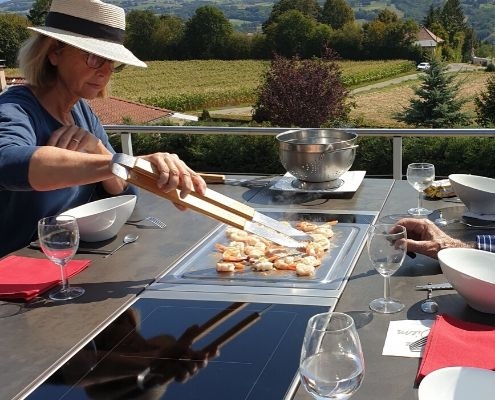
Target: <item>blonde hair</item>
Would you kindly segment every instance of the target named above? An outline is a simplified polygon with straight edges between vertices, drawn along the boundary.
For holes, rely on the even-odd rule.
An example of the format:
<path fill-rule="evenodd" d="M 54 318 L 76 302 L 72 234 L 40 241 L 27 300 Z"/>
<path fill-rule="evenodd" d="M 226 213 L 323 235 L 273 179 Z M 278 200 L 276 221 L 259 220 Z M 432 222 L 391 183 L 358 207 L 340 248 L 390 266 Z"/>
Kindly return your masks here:
<path fill-rule="evenodd" d="M 48 57 L 49 53 L 55 49 L 60 42 L 55 39 L 44 35 L 36 34 L 25 41 L 19 51 L 18 57 L 19 67 L 22 72 L 24 77 L 28 84 L 36 88 L 42 89 L 46 89 L 55 84 L 57 76 L 57 70 L 56 66 L 52 65 Z M 108 93 L 107 86 L 98 93 L 97 97 L 106 97 Z M 70 46 L 68 44 L 63 45 Z"/>

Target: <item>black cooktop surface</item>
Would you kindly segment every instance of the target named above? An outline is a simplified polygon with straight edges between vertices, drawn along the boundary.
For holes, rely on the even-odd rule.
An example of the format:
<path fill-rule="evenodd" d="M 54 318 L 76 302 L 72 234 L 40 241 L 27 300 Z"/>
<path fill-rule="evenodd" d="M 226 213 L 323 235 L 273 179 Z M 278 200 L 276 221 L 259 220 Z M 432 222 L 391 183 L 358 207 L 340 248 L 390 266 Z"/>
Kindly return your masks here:
<path fill-rule="evenodd" d="M 106 399 L 173 399 L 190 400 L 196 399 L 237 400 L 284 399 L 297 371 L 301 346 L 307 321 L 314 314 L 327 311 L 329 307 L 256 303 L 233 303 L 229 302 L 141 299 L 102 332 L 29 396 L 28 400 L 45 399 Z M 209 357 L 206 366 L 199 361 Z"/>

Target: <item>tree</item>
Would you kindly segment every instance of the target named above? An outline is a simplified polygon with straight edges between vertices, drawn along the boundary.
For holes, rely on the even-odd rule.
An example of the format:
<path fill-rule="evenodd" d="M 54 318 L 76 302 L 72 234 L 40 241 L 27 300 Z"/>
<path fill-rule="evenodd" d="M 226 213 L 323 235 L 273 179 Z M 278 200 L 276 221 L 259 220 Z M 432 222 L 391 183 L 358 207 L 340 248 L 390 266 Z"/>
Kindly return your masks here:
<path fill-rule="evenodd" d="M 329 42 L 332 49 L 336 51 L 339 55 L 341 57 L 345 59 L 358 59 L 363 56 L 362 47 L 363 34 L 360 25 L 354 22 L 344 25 L 341 29 L 333 31 Z"/>
<path fill-rule="evenodd" d="M 51 0 L 35 0 L 27 16 L 28 20 L 30 21 L 33 26 L 39 26 L 44 25 L 46 16 L 50 8 L 51 4 Z"/>
<path fill-rule="evenodd" d="M 474 100 L 475 104 L 477 117 L 476 120 L 477 123 L 484 127 L 491 127 L 495 126 L 495 76 L 492 75 L 487 81 L 487 87 L 485 91 L 476 96 Z"/>
<path fill-rule="evenodd" d="M 348 92 L 342 81 L 340 68 L 334 60 L 335 56 L 329 52 L 326 58 L 302 60 L 297 57 L 285 58 L 276 55 L 272 61 L 269 70 L 265 73 L 264 81 L 259 88 L 259 96 L 254 109 L 253 119 L 258 122 L 268 121 L 277 126 L 318 127 L 333 121 L 346 120 L 349 112 L 349 108 L 346 103 Z"/>
<path fill-rule="evenodd" d="M 233 33 L 233 27 L 221 10 L 216 7 L 207 5 L 198 8 L 193 16 L 186 22 L 184 38 L 184 46 L 188 49 L 188 53 L 190 57 L 202 59 L 221 59 L 225 58 L 225 51 L 229 44 L 230 38 Z"/>
<path fill-rule="evenodd" d="M 16 67 L 17 63 L 17 56 L 19 49 L 24 41 L 29 38 L 30 34 L 27 28 L 29 25 L 27 18 L 14 14 L 0 14 L 0 59 L 5 59 L 5 63 L 7 67 Z"/>
<path fill-rule="evenodd" d="M 465 22 L 465 17 L 459 0 L 447 0 L 444 5 L 441 12 L 441 18 L 442 24 L 448 34 L 448 39 L 450 43 L 454 43 L 456 34 L 465 30 L 466 26 Z"/>
<path fill-rule="evenodd" d="M 304 58 L 307 56 L 306 51 L 311 39 L 317 23 L 316 21 L 296 10 L 290 10 L 285 12 L 281 15 L 267 28 L 266 33 L 267 40 L 271 43 L 273 52 L 285 57 L 298 56 Z"/>
<path fill-rule="evenodd" d="M 384 9 L 377 16 L 374 20 L 363 25 L 363 48 L 367 50 L 366 56 L 372 59 L 382 59 L 407 58 L 415 54 L 414 43 L 419 26 L 412 20 L 402 20 L 392 11 Z"/>
<path fill-rule="evenodd" d="M 155 31 L 157 30 L 159 22 L 159 18 L 150 11 L 146 10 L 132 10 L 127 14 L 126 21 L 126 34 L 125 45 L 139 58 L 143 60 L 154 60 L 155 47 L 156 45 L 151 39 Z"/>
<path fill-rule="evenodd" d="M 344 0 L 327 0 L 324 4 L 321 16 L 321 22 L 328 24 L 335 30 L 341 29 L 347 24 L 353 23 L 355 19 L 354 12 L 351 6 Z"/>
<path fill-rule="evenodd" d="M 279 16 L 288 11 L 292 10 L 296 10 L 300 12 L 304 15 L 316 21 L 320 19 L 321 8 L 316 0 L 280 0 L 273 5 L 271 13 L 267 21 L 266 21 L 261 25 L 264 33 L 268 27 L 277 20 Z"/>
<path fill-rule="evenodd" d="M 395 119 L 416 127 L 433 128 L 452 128 L 466 126 L 470 121 L 469 116 L 461 111 L 462 105 L 466 103 L 467 99 L 456 99 L 460 87 L 458 83 L 453 82 L 456 76 L 446 73 L 447 67 L 441 63 L 438 59 L 433 58 L 430 63 L 430 69 L 421 75 L 422 84 L 414 90 L 417 97 L 411 99 L 409 107 L 402 112 L 395 115 Z"/>
<path fill-rule="evenodd" d="M 182 56 L 182 51 L 180 48 L 184 35 L 185 27 L 185 23 L 181 18 L 170 15 L 161 15 L 159 19 L 155 32 L 152 35 L 152 40 L 155 49 L 154 54 L 154 59 L 160 60 L 173 59 L 180 59 Z"/>

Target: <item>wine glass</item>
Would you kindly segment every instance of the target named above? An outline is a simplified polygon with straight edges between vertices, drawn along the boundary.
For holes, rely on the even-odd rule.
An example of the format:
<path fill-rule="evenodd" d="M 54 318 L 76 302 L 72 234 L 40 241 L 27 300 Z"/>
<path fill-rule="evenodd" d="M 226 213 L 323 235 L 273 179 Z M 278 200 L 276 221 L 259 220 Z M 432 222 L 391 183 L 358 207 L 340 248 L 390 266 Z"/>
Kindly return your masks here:
<path fill-rule="evenodd" d="M 408 214 L 415 216 L 424 216 L 428 215 L 432 213 L 432 211 L 422 207 L 423 190 L 430 186 L 434 180 L 435 176 L 435 169 L 433 164 L 427 163 L 412 163 L 408 165 L 406 175 L 408 183 L 415 189 L 418 191 L 418 204 L 417 208 L 412 208 L 408 210 Z"/>
<path fill-rule="evenodd" d="M 309 319 L 305 333 L 301 353 L 299 372 L 303 386 L 316 400 L 333 399 L 343 400 L 348 399 L 360 388 L 364 375 L 365 368 L 363 354 L 358 334 L 352 317 L 344 313 L 334 312 L 329 312 L 315 315 Z"/>
<path fill-rule="evenodd" d="M 386 314 L 399 312 L 404 308 L 404 304 L 390 296 L 390 276 L 398 270 L 402 263 L 405 257 L 407 249 L 406 241 L 407 235 L 406 228 L 400 225 L 388 224 L 377 224 L 370 227 L 370 232 L 367 244 L 368 254 L 371 262 L 380 275 L 384 276 L 384 297 L 371 301 L 369 305 L 370 309 L 377 312 Z"/>
<path fill-rule="evenodd" d="M 84 293 L 84 289 L 79 287 L 70 287 L 66 275 L 65 267 L 75 254 L 78 248 L 79 242 L 79 231 L 76 219 L 74 217 L 66 215 L 61 215 L 57 216 L 51 216 L 40 219 L 38 223 L 38 233 L 40 245 L 42 250 L 49 260 L 50 260 L 60 267 L 61 273 L 61 281 L 62 287 L 51 292 L 48 296 L 53 300 L 67 300 L 76 298 L 80 296 Z"/>

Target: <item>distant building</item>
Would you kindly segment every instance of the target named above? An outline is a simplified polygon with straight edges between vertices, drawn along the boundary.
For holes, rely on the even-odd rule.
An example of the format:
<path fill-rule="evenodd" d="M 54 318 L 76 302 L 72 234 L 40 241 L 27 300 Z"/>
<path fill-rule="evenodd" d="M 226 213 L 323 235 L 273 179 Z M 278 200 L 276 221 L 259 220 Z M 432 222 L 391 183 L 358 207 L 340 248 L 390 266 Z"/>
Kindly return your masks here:
<path fill-rule="evenodd" d="M 437 48 L 444 40 L 433 33 L 425 27 L 421 26 L 419 31 L 417 35 L 417 40 L 413 43 L 420 46 L 425 52 L 429 52 L 431 54 L 435 54 Z"/>
<path fill-rule="evenodd" d="M 471 51 L 471 60 L 473 65 L 477 65 L 486 67 L 489 64 L 493 63 L 493 59 L 492 58 L 484 57 L 479 57 L 475 56 L 474 48 L 472 48 Z"/>

